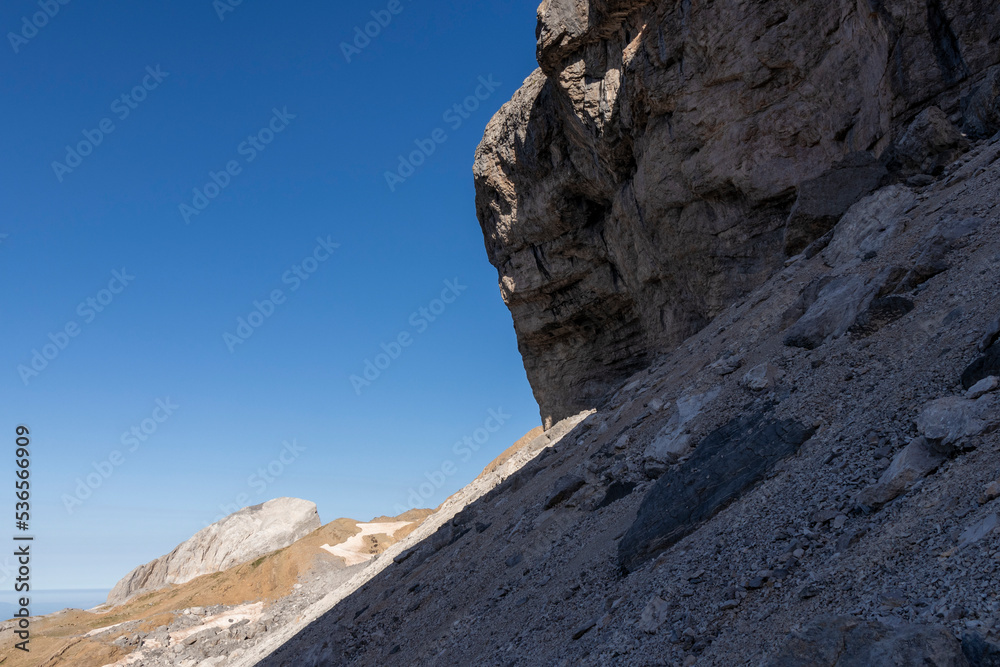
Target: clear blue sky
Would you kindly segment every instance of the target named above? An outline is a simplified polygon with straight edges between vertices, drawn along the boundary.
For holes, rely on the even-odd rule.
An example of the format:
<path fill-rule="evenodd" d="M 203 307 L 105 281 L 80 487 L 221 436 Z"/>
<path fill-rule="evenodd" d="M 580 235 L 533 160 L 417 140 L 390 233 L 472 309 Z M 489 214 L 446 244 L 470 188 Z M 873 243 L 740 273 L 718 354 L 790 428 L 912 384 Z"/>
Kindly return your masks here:
<path fill-rule="evenodd" d="M 291 495 L 316 501 L 324 522 L 343 516 L 365 520 L 407 505 L 410 492 L 450 461 L 456 467 L 424 505 L 434 506 L 476 476 L 486 463 L 540 420 L 475 216 L 472 159 L 486 123 L 534 68 L 535 6 L 533 2 L 265 3 L 247 0 L 221 16 L 211 0 L 182 0 L 170 3 L 68 2 L 37 31 L 23 25 L 41 10 L 37 1 L 17 0 L 0 9 L 3 121 L 0 178 L 0 276 L 2 438 L 13 448 L 15 425 L 32 428 L 32 523 L 35 585 L 43 589 L 108 588 L 131 568 L 167 552 L 230 507 Z M 369 386 L 352 381 L 400 334 L 410 342 Z M 452 444 L 476 433 L 499 408 L 509 416 L 476 453 L 457 455 Z M 391 190 L 384 175 L 429 138 L 435 151 Z M 342 46 L 374 17 L 389 23 L 347 62 Z M 266 313 L 274 290 L 282 291 L 270 317 L 252 316 L 255 300 Z M 283 455 L 280 475 L 251 478 Z M 0 514 L 13 515 L 13 493 L 1 495 Z M 247 339 L 239 317 L 261 324 Z M 9 455 L 2 468 L 12 489 L 14 472 Z M 4 542 L 15 532 L 12 519 L 0 531 Z M 478 94 L 461 113 L 446 111 Z M 101 484 L 85 498 L 87 477 Z M 143 439 L 121 436 L 135 427 Z"/>

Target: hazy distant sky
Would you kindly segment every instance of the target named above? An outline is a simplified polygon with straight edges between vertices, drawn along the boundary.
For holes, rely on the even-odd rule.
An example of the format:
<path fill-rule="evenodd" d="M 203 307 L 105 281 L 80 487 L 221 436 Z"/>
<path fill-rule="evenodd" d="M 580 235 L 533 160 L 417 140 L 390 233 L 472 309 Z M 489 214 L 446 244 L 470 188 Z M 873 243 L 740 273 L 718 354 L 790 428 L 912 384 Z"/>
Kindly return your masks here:
<path fill-rule="evenodd" d="M 227 509 L 286 495 L 314 500 L 325 522 L 344 515 L 364 520 L 405 505 L 422 483 L 445 482 L 423 504 L 432 507 L 476 476 L 488 461 L 539 422 L 508 313 L 501 300 L 475 216 L 472 160 L 486 123 L 534 68 L 534 2 L 443 2 L 279 3 L 190 0 L 155 3 L 70 1 L 48 18 L 38 1 L 16 0 L 0 8 L 3 113 L 0 219 L 1 427 L 11 448 L 18 423 L 32 428 L 34 575 L 38 588 L 107 588 L 132 568 L 172 549 Z M 0 516 L 13 512 L 13 494 L 0 494 Z M 399 158 L 422 148 L 427 156 L 401 168 Z M 3 475 L 13 487 L 13 467 L 8 456 Z M 7 541 L 14 526 L 0 526 L 0 539 Z M 454 446 L 467 437 L 482 447 Z"/>

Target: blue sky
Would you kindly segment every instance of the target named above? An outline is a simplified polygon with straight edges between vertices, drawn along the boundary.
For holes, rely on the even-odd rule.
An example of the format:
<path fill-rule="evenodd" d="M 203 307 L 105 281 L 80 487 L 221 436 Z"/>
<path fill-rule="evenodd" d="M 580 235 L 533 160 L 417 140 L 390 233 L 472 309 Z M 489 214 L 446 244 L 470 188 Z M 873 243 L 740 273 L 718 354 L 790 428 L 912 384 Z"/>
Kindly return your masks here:
<path fill-rule="evenodd" d="M 388 2 L 276 5 L 246 1 L 223 12 L 211 1 L 67 3 L 36 30 L 23 27 L 41 9 L 38 1 L 17 0 L 0 8 L 3 123 L 0 175 L 0 306 L 2 426 L 12 447 L 15 425 L 30 426 L 35 586 L 46 589 L 107 588 L 133 567 L 167 552 L 229 508 L 287 495 L 316 501 L 323 520 L 390 514 L 450 461 L 455 466 L 424 504 L 431 507 L 475 477 L 486 463 L 539 421 L 493 267 L 488 265 L 475 213 L 471 160 L 486 123 L 534 68 L 535 2 Z M 345 56 L 342 44 L 379 18 L 378 35 Z M 477 451 L 452 446 L 466 437 L 483 442 Z M 411 171 L 399 162 L 424 147 Z"/>

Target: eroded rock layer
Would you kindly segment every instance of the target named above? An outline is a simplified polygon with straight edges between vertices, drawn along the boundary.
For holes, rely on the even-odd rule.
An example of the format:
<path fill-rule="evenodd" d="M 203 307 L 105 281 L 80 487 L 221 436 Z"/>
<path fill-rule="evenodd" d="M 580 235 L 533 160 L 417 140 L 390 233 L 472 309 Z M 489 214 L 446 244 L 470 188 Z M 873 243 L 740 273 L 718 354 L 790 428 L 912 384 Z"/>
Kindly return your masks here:
<path fill-rule="evenodd" d="M 975 139 L 1000 130 L 997 101 L 1000 28 L 1000 7 L 988 0 L 724 0 L 708 3 L 685 0 L 546 0 L 539 9 L 538 56 L 540 67 L 490 123 L 476 157 L 477 208 L 490 261 L 498 268 L 503 298 L 511 311 L 526 369 L 547 424 L 596 405 L 624 379 L 695 332 L 831 228 L 852 203 L 887 181 L 938 171 L 966 147 L 962 131 Z"/>

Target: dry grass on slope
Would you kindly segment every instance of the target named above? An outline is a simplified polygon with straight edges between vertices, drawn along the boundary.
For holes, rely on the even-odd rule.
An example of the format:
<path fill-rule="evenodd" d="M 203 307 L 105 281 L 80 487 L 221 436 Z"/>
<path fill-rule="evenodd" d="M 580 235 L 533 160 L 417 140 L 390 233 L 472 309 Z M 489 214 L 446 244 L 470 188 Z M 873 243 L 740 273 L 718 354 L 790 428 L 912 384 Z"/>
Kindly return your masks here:
<path fill-rule="evenodd" d="M 545 432 L 543 426 L 539 426 L 530 431 L 508 448 L 489 464 L 477 478 L 480 479 L 494 472 L 536 438 L 540 436 Z"/>
<path fill-rule="evenodd" d="M 293 586 L 317 564 L 325 561 L 328 566 L 343 567 L 343 560 L 320 549 L 323 544 L 340 544 L 359 532 L 358 522 L 350 519 L 339 519 L 322 527 L 290 546 L 248 563 L 217 573 L 202 576 L 184 584 L 143 594 L 120 606 L 96 611 L 69 610 L 32 620 L 30 654 L 14 649 L 15 638 L 6 630 L 0 640 L 0 667 L 97 667 L 114 662 L 130 652 L 109 643 L 122 636 L 151 631 L 172 621 L 179 610 L 218 605 L 232 606 L 255 601 L 271 602 L 291 594 Z M 413 521 L 412 525 L 397 531 L 394 536 L 376 535 L 366 536 L 367 543 L 378 553 L 412 532 L 432 510 L 413 510 L 389 521 Z M 84 637 L 89 631 L 126 623 L 121 632 L 103 635 L 100 641 Z"/>

